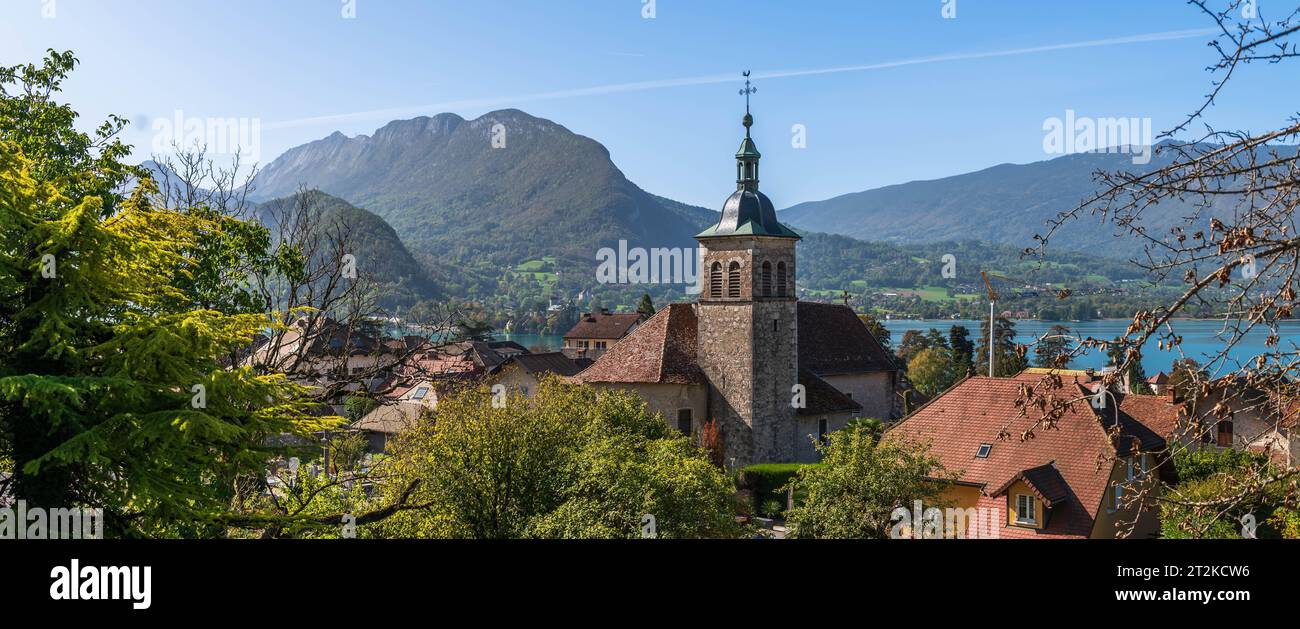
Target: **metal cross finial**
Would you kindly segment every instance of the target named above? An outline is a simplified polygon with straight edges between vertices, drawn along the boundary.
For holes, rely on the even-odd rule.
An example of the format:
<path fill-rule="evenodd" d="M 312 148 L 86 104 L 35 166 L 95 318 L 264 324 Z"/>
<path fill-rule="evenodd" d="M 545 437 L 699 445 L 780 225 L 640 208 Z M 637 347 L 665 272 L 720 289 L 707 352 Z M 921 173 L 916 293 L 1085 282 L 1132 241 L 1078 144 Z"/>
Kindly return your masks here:
<path fill-rule="evenodd" d="M 746 113 L 750 113 L 750 96 L 758 91 L 757 88 L 752 86 L 749 79 L 751 72 L 747 70 L 743 72 L 743 75 L 746 79 L 745 85 L 746 87 L 738 93 L 746 97 Z"/>

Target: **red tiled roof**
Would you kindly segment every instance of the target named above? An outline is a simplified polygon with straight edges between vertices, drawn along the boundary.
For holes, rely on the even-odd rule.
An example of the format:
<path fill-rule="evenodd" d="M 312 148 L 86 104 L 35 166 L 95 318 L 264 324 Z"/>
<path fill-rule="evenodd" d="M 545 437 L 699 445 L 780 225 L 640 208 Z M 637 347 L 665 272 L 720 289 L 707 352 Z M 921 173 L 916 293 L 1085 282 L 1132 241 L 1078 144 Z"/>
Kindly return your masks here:
<path fill-rule="evenodd" d="M 1169 380 L 1169 376 L 1165 372 L 1161 371 L 1155 375 L 1148 378 L 1147 381 L 1149 383 L 1159 385 L 1167 384 Z"/>
<path fill-rule="evenodd" d="M 590 367 L 575 377 L 580 382 L 698 384 L 706 384 L 706 379 L 696 360 L 697 334 L 697 318 L 693 304 L 678 303 L 665 306 L 652 317 L 638 326 L 627 336 L 611 347 Z"/>
<path fill-rule="evenodd" d="M 644 317 L 638 313 L 602 313 L 587 313 L 564 335 L 564 339 L 601 339 L 614 340 L 623 339 Z"/>
<path fill-rule="evenodd" d="M 888 353 L 873 336 L 859 317 L 848 306 L 799 301 L 797 309 L 799 366 L 822 376 L 828 375 L 896 370 L 895 366 Z"/>
<path fill-rule="evenodd" d="M 1128 394 L 1123 396 L 1120 402 L 1121 411 L 1136 420 L 1161 437 L 1167 440 L 1175 434 L 1179 428 L 1180 419 L 1184 414 L 1182 405 L 1171 403 L 1166 396 Z"/>
<path fill-rule="evenodd" d="M 1041 417 L 1033 409 L 1022 416 L 1015 403 L 1022 387 L 1034 384 L 1024 377 L 1011 378 L 970 377 L 939 396 L 888 431 L 886 439 L 907 439 L 930 444 L 930 451 L 948 470 L 960 472 L 959 481 L 980 486 L 987 499 L 1030 470 L 1051 464 L 1065 485 L 1064 497 L 1054 490 L 1039 490 L 1054 497 L 1054 508 L 1045 530 L 1024 532 L 1028 535 L 1077 537 L 1089 535 L 1108 484 L 1116 449 L 1106 428 L 1115 421 L 1100 418 L 1104 410 L 1094 410 L 1085 400 L 1069 405 L 1053 428 L 1038 427 L 1031 439 L 1021 440 L 1021 435 Z M 1136 444 L 1150 444 L 1155 434 L 1120 414 L 1120 442 L 1124 451 Z M 1081 399 L 1086 391 L 1069 385 L 1051 395 L 1061 402 Z M 982 443 L 992 445 L 987 458 L 976 458 Z M 1031 476 L 1046 487 L 1049 483 L 1041 471 Z"/>
<path fill-rule="evenodd" d="M 697 362 L 698 322 L 694 304 L 678 304 L 668 305 L 612 346 L 588 369 L 576 377 L 581 382 L 702 384 L 707 381 Z M 819 380 L 822 375 L 895 370 L 888 355 L 852 310 L 844 306 L 798 302 L 798 362 L 800 370 L 807 370 Z M 819 394 L 819 400 L 839 410 L 851 410 L 862 407 L 849 399 Z M 811 398 L 816 387 L 805 383 Z"/>

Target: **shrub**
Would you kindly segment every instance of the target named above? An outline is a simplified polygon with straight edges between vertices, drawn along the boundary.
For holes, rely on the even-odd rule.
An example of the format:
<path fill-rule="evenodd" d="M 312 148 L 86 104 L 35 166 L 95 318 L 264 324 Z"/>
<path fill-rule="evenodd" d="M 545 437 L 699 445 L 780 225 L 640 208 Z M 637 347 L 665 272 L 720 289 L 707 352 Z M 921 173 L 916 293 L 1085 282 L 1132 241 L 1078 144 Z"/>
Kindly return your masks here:
<path fill-rule="evenodd" d="M 1220 450 L 1208 450 L 1180 451 L 1174 456 L 1174 463 L 1180 483 L 1185 483 L 1204 480 L 1221 473 L 1266 466 L 1268 462 L 1267 455 L 1234 449 Z"/>
<path fill-rule="evenodd" d="M 767 504 L 774 501 L 780 504 L 783 512 L 786 501 L 785 487 L 795 477 L 800 469 L 809 466 L 808 464 L 759 464 L 743 468 L 740 473 L 739 484 L 741 488 L 751 490 L 753 498 L 752 502 L 755 513 L 767 514 Z"/>

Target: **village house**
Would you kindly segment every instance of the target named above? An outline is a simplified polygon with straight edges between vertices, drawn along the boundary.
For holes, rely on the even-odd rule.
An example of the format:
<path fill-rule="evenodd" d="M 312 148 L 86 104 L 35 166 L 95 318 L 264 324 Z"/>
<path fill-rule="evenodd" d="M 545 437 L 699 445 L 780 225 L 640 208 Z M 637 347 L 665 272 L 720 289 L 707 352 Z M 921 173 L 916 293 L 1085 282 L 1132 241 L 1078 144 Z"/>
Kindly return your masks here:
<path fill-rule="evenodd" d="M 574 376 L 593 364 L 592 360 L 585 358 L 570 358 L 562 352 L 549 352 L 551 353 L 523 354 L 512 357 L 495 369 L 489 379 L 494 384 L 501 384 L 509 391 L 516 391 L 527 397 L 532 397 L 537 391 L 542 379 L 548 376 L 567 377 Z"/>
<path fill-rule="evenodd" d="M 611 313 L 607 308 L 598 312 L 584 313 L 577 322 L 563 337 L 564 346 L 562 351 L 571 358 L 597 359 L 610 347 L 626 336 L 645 319 L 641 313 Z"/>
<path fill-rule="evenodd" d="M 1147 385 L 1155 395 L 1161 395 L 1166 392 L 1169 381 L 1169 376 L 1163 371 L 1161 371 L 1147 379 Z"/>
<path fill-rule="evenodd" d="M 350 429 L 361 433 L 367 440 L 368 452 L 378 454 L 386 451 L 391 440 L 420 420 L 422 414 L 429 412 L 429 408 L 423 404 L 401 401 L 393 404 L 382 404 L 353 424 Z"/>
<path fill-rule="evenodd" d="M 1189 449 L 1204 448 L 1238 449 L 1267 455 L 1274 464 L 1289 467 L 1300 466 L 1300 399 L 1282 397 L 1278 393 L 1262 391 L 1249 387 L 1230 377 L 1215 381 L 1208 393 L 1199 395 L 1193 400 L 1179 400 L 1185 409 L 1181 424 L 1183 442 Z M 1171 398 L 1179 394 L 1171 389 L 1169 393 Z"/>
<path fill-rule="evenodd" d="M 719 422 L 727 463 L 734 468 L 762 462 L 813 462 L 819 458 L 813 443 L 857 417 L 893 419 L 897 369 L 888 353 L 849 307 L 798 301 L 796 285 L 796 243 L 802 237 L 778 221 L 773 203 L 758 189 L 760 155 L 750 135 L 754 117 L 745 114 L 746 135 L 737 154 L 737 189 L 725 202 L 719 222 L 696 237 L 701 246 L 703 290 L 697 303 L 669 304 L 611 346 L 574 380 L 595 386 L 631 390 L 642 397 L 674 427 L 689 435 L 711 420 Z"/>
<path fill-rule="evenodd" d="M 996 536 L 1003 538 L 1077 538 L 1152 537 L 1160 530 L 1155 502 L 1160 490 L 1160 478 L 1170 467 L 1161 463 L 1166 443 L 1154 430 L 1125 411 L 1121 393 L 1104 393 L 1110 402 L 1099 408 L 1091 402 L 1097 391 L 1071 377 L 1064 378 L 1062 389 L 1044 393 L 1059 402 L 1070 402 L 1053 427 L 1036 427 L 1031 438 L 1021 438 L 1042 416 L 1033 411 L 1023 412 L 1016 402 L 1023 386 L 1041 388 L 1044 374 L 1025 372 L 1014 378 L 971 377 L 960 382 L 890 429 L 884 439 L 924 444 L 945 469 L 958 477 L 944 498 L 956 509 L 973 509 L 996 514 Z"/>

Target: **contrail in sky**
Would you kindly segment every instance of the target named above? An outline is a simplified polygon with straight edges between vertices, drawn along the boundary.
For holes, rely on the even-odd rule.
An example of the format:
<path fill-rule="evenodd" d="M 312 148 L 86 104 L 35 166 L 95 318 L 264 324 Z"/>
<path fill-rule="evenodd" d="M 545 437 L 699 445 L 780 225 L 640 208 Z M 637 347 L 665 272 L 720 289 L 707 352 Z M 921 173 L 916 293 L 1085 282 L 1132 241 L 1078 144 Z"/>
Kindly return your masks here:
<path fill-rule="evenodd" d="M 311 117 L 265 124 L 264 129 L 277 129 L 370 119 L 390 119 L 436 112 L 519 104 L 519 103 L 689 86 L 727 83 L 736 81 L 736 74 L 716 75 L 602 85 L 506 97 L 496 97 L 460 100 L 416 106 Z M 1216 34 L 1218 29 L 1202 29 L 1171 31 L 994 51 L 947 54 L 867 64 L 824 68 L 765 72 L 754 72 L 753 79 L 772 79 L 865 71 L 958 61 L 1006 57 L 1056 51 L 1186 39 Z"/>

